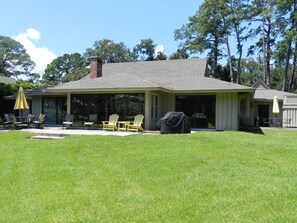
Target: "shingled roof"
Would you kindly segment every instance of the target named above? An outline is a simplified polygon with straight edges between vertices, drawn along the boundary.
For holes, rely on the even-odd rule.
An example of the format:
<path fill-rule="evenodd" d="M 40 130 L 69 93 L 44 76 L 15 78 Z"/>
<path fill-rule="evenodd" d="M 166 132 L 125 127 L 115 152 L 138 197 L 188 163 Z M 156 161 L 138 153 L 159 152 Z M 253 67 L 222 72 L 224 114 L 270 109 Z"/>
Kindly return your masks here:
<path fill-rule="evenodd" d="M 0 83 L 5 83 L 16 84 L 16 80 L 13 78 L 2 76 L 0 76 Z"/>
<path fill-rule="evenodd" d="M 296 96 L 296 94 L 286 92 L 282 91 L 277 91 L 279 90 L 272 89 L 260 79 L 252 86 L 252 87 L 256 88 L 254 98 L 255 101 L 273 101 L 274 96 L 278 96 L 277 97 L 279 101 L 283 101 L 284 96 L 287 95 L 285 96 L 291 95 Z"/>
<path fill-rule="evenodd" d="M 80 80 L 71 82 L 48 88 L 49 91 L 54 91 L 58 92 L 65 91 L 94 91 L 123 90 L 160 90 L 164 91 L 177 92 L 226 91 L 245 91 L 249 90 L 253 91 L 253 88 L 248 87 L 208 77 L 207 60 L 205 59 L 182 59 L 180 60 L 172 60 L 152 61 L 138 62 L 116 63 L 103 64 L 102 69 L 102 77 L 91 79 L 89 75 Z"/>

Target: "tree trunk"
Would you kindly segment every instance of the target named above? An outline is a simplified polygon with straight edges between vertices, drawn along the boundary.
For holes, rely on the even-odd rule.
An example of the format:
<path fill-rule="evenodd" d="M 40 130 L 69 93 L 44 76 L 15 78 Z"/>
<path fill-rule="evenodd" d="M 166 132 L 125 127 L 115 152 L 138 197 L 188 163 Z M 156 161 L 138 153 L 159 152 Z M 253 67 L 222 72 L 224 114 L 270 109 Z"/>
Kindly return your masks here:
<path fill-rule="evenodd" d="M 235 31 L 237 42 L 237 49 L 239 54 L 237 66 L 237 76 L 236 83 L 240 84 L 241 80 L 240 82 L 241 70 L 241 64 L 243 49 L 242 51 L 242 46 L 240 38 L 240 34 L 238 28 L 239 27 L 235 25 Z"/>
<path fill-rule="evenodd" d="M 285 65 L 285 69 L 283 75 L 282 87 L 282 91 L 287 91 L 288 89 L 287 90 L 288 84 L 287 86 L 288 78 L 288 71 L 290 62 L 291 54 L 291 50 L 292 52 L 291 48 L 292 42 L 290 37 L 287 42 L 288 42 L 288 51 L 286 57 Z"/>
<path fill-rule="evenodd" d="M 214 73 L 215 77 L 219 77 L 218 63 L 219 51 L 219 36 L 216 32 L 214 36 L 215 37 L 214 42 Z"/>
<path fill-rule="evenodd" d="M 230 82 L 234 82 L 233 72 L 232 65 L 231 55 L 231 51 L 230 47 L 228 34 L 226 32 L 225 36 L 226 34 L 226 43 L 228 55 L 228 62 L 230 73 Z"/>
<path fill-rule="evenodd" d="M 241 79 L 240 81 L 241 75 L 241 68 L 242 52 L 242 46 L 239 42 L 238 44 L 240 49 L 239 52 L 239 54 L 237 66 L 237 78 L 236 82 L 237 84 L 241 84 Z"/>
<path fill-rule="evenodd" d="M 295 41 L 295 46 L 293 59 L 292 72 L 290 83 L 289 91 L 292 92 L 294 90 L 295 86 L 295 75 L 296 69 L 297 53 L 297 41 Z"/>
<path fill-rule="evenodd" d="M 271 71 L 270 67 L 271 55 L 272 54 L 271 51 L 271 30 L 272 26 L 271 22 L 271 18 L 267 18 L 267 22 L 268 22 L 267 26 L 266 39 L 267 37 L 266 46 L 266 65 L 267 85 L 270 85 L 271 79 Z"/>
<path fill-rule="evenodd" d="M 293 92 L 295 87 L 296 87 L 295 78 L 296 67 L 297 55 L 297 41 L 295 40 L 294 39 L 295 44 L 294 53 L 293 52 L 293 57 L 292 72 L 290 81 L 289 86 L 289 92 Z M 293 17 L 292 20 L 293 18 L 292 24 L 293 22 L 293 27 L 296 31 L 297 29 L 297 22 L 295 18 L 297 17 Z M 295 0 L 294 3 L 293 9 L 293 13 L 295 14 L 297 10 L 297 1 Z"/>
<path fill-rule="evenodd" d="M 263 16 L 262 21 L 262 39 L 263 55 L 263 76 L 264 82 L 268 85 L 269 85 L 269 81 L 267 79 L 268 74 L 267 76 L 266 61 L 266 48 L 265 33 L 265 19 Z"/>

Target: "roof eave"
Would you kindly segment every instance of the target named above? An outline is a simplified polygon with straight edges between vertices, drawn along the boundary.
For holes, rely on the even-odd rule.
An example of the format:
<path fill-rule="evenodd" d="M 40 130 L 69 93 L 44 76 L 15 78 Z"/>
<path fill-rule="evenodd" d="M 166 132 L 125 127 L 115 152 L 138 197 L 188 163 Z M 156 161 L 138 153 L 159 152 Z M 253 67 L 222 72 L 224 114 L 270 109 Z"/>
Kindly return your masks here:
<path fill-rule="evenodd" d="M 167 88 L 159 87 L 145 87 L 143 88 L 106 88 L 80 89 L 48 89 L 49 94 L 50 93 L 79 93 L 100 92 L 135 92 L 154 91 L 161 91 L 169 93 L 217 93 L 222 92 L 220 93 L 227 92 L 248 92 L 254 94 L 255 90 L 255 89 L 251 88 L 239 89 L 192 89 L 183 89 L 179 90 Z"/>
<path fill-rule="evenodd" d="M 48 89 L 49 92 L 62 93 L 92 93 L 90 92 L 96 93 L 100 92 L 104 93 L 121 92 L 144 92 L 148 90 L 152 91 L 157 90 L 155 91 L 165 90 L 159 87 L 153 87 L 147 88 L 147 87 L 145 88 L 102 88 L 76 89 Z"/>
<path fill-rule="evenodd" d="M 246 92 L 254 94 L 255 90 L 255 89 L 250 88 L 252 89 L 205 89 L 201 90 L 197 89 L 193 90 L 174 90 L 171 92 L 176 93 L 226 93 L 231 92 L 235 93 L 233 92 L 242 93 L 248 93 Z"/>
<path fill-rule="evenodd" d="M 271 102 L 272 104 L 273 100 L 274 99 L 260 98 L 254 98 L 254 101 L 257 102 Z M 278 102 L 283 102 L 283 99 L 278 99 Z"/>

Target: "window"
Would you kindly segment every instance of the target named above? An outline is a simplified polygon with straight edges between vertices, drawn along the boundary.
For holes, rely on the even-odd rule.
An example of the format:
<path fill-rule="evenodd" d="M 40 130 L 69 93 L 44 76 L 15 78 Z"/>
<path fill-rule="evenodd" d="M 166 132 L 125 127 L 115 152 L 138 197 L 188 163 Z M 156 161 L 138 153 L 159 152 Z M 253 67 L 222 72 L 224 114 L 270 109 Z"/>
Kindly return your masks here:
<path fill-rule="evenodd" d="M 158 95 L 152 95 L 151 100 L 151 118 L 153 119 L 157 119 L 158 117 L 158 106 L 159 108 L 158 103 Z"/>
<path fill-rule="evenodd" d="M 46 123 L 51 124 L 61 124 L 63 120 L 65 113 L 66 115 L 67 107 L 66 100 L 68 100 L 64 97 L 43 97 L 42 104 L 42 114 L 43 112 L 46 116 Z"/>
<path fill-rule="evenodd" d="M 74 114 L 76 120 L 81 121 L 85 120 L 89 114 L 98 114 L 98 121 L 104 120 L 108 120 L 110 114 L 116 113 L 120 116 L 120 120 L 124 120 L 126 121 L 133 120 L 134 116 L 138 114 L 144 114 L 144 94 L 98 94 L 74 95 L 73 93 L 71 101 L 71 113 Z"/>
<path fill-rule="evenodd" d="M 249 109 L 250 99 L 249 95 L 245 94 L 244 95 L 240 95 L 239 98 L 239 114 L 241 118 L 248 118 L 249 116 Z"/>

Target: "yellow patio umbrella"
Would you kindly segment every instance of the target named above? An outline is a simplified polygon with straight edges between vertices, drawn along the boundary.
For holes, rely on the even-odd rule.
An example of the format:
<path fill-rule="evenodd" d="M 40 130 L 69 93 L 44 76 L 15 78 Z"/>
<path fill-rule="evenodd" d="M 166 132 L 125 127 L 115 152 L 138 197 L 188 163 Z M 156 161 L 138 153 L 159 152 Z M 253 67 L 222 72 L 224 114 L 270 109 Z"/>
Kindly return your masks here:
<path fill-rule="evenodd" d="M 279 112 L 279 106 L 277 97 L 275 94 L 273 101 L 273 106 L 272 113 L 276 115 L 279 114 L 280 110 Z"/>
<path fill-rule="evenodd" d="M 15 104 L 14 106 L 14 110 L 18 110 L 29 109 L 29 108 L 24 92 L 22 87 L 20 87 L 18 91 L 18 92 Z"/>

